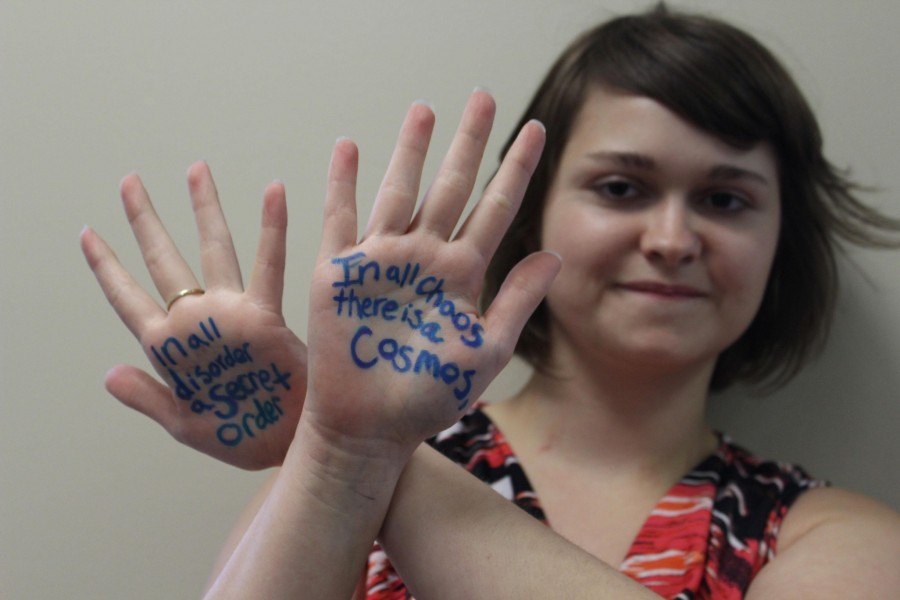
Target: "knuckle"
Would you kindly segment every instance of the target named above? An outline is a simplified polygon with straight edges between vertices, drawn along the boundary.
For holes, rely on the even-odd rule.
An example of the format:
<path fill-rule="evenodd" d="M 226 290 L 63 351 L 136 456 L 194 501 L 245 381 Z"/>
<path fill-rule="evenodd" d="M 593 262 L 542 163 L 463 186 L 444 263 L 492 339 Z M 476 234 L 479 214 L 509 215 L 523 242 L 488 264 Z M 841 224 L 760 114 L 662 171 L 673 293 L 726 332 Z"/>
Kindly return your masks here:
<path fill-rule="evenodd" d="M 474 184 L 474 178 L 469 174 L 456 170 L 448 170 L 440 175 L 439 182 L 440 187 L 448 193 L 468 196 L 471 191 Z"/>
<path fill-rule="evenodd" d="M 514 198 L 514 197 L 503 191 L 498 190 L 494 190 L 488 193 L 487 192 L 485 199 L 490 207 L 505 212 L 515 210 L 517 203 Z"/>
<path fill-rule="evenodd" d="M 417 192 L 416 186 L 404 180 L 386 179 L 382 185 L 379 195 L 382 196 L 392 197 L 411 198 L 415 196 Z"/>

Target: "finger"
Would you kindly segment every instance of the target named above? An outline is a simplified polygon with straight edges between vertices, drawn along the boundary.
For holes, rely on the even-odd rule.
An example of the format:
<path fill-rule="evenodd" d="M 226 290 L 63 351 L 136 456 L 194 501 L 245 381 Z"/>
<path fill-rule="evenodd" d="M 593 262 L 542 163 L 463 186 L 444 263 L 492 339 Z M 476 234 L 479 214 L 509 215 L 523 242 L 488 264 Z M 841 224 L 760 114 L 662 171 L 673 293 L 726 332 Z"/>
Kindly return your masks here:
<path fill-rule="evenodd" d="M 105 386 L 108 392 L 125 405 L 147 416 L 158 423 L 174 437 L 180 439 L 178 428 L 179 417 L 169 388 L 147 373 L 135 367 L 127 365 L 118 365 L 110 370 L 106 375 Z"/>
<path fill-rule="evenodd" d="M 160 221 L 139 178 L 132 174 L 123 179 L 121 185 L 121 195 L 127 216 L 142 253 L 143 258 L 154 284 L 164 301 L 168 302 L 181 290 L 200 287 L 191 269 L 183 258 Z"/>
<path fill-rule="evenodd" d="M 165 317 L 165 313 L 159 305 L 133 278 L 122 266 L 112 250 L 100 236 L 90 228 L 85 228 L 80 235 L 81 248 L 88 263 L 108 301 L 122 321 L 135 337 L 140 339 L 147 324 L 156 319 Z"/>
<path fill-rule="evenodd" d="M 423 228 L 444 239 L 449 239 L 472 192 L 480 164 L 492 125 L 495 112 L 495 103 L 490 94 L 482 90 L 476 90 L 469 99 L 459 126 L 446 156 L 434 180 L 423 201 L 422 206 L 413 223 L 412 229 Z"/>
<path fill-rule="evenodd" d="M 433 109 L 423 101 L 417 101 L 410 108 L 401 128 L 392 158 L 376 197 L 364 238 L 374 233 L 404 233 L 409 227 L 418 197 L 422 171 L 435 121 Z"/>
<path fill-rule="evenodd" d="M 241 291 L 243 287 L 240 269 L 232 238 L 222 211 L 214 181 L 206 162 L 199 162 L 192 165 L 188 172 L 188 184 L 200 241 L 201 267 L 205 284 L 212 289 L 218 288 Z"/>
<path fill-rule="evenodd" d="M 537 165 L 543 148 L 546 135 L 543 125 L 537 121 L 531 121 L 523 127 L 504 159 L 497 173 L 487 187 L 482 197 L 468 217 L 458 233 L 456 239 L 465 241 L 476 249 L 485 259 L 485 264 L 489 263 L 501 240 L 518 210 L 531 177 Z"/>
<path fill-rule="evenodd" d="M 274 313 L 281 314 L 286 256 L 287 209 L 284 186 L 281 182 L 272 182 L 264 192 L 260 237 L 255 261 L 247 291 L 250 300 Z"/>
<path fill-rule="evenodd" d="M 556 253 L 541 251 L 529 255 L 517 264 L 509 273 L 485 315 L 486 329 L 495 341 L 498 352 L 504 362 L 510 358 L 523 328 L 531 315 L 536 309 L 549 290 L 553 280 L 561 268 L 561 259 Z"/>
<path fill-rule="evenodd" d="M 329 257 L 334 257 L 346 248 L 355 245 L 357 238 L 356 186 L 357 181 L 358 153 L 356 145 L 348 139 L 342 138 L 335 143 L 332 155 L 327 184 L 323 231 L 320 253 Z"/>

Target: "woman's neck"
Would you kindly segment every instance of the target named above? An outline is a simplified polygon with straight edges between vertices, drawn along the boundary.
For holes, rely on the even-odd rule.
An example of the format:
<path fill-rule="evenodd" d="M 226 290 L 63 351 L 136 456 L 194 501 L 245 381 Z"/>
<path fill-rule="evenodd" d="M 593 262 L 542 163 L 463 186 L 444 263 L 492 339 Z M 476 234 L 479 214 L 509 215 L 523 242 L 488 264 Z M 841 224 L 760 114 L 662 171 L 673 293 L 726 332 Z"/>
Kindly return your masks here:
<path fill-rule="evenodd" d="M 680 476 L 712 451 L 718 442 L 705 423 L 705 403 L 713 364 L 670 372 L 628 371 L 619 367 L 604 369 L 602 364 L 580 369 L 577 359 L 557 362 L 569 367 L 552 374 L 536 372 L 522 391 L 508 401 L 489 406 L 487 410 L 519 454 L 549 457 L 567 464 L 612 472 L 636 469 L 644 472 Z"/>

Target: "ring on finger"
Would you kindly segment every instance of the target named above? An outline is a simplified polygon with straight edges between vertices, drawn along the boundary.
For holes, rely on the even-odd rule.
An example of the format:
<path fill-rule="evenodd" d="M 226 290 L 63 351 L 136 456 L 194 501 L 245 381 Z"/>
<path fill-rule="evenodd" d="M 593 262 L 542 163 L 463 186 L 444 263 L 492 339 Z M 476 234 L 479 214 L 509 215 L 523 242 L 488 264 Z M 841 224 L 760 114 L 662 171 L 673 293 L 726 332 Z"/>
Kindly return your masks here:
<path fill-rule="evenodd" d="M 201 288 L 188 288 L 178 292 L 167 304 L 166 311 L 170 311 L 173 304 L 180 299 L 186 296 L 193 295 L 201 295 L 205 293 L 205 290 Z"/>

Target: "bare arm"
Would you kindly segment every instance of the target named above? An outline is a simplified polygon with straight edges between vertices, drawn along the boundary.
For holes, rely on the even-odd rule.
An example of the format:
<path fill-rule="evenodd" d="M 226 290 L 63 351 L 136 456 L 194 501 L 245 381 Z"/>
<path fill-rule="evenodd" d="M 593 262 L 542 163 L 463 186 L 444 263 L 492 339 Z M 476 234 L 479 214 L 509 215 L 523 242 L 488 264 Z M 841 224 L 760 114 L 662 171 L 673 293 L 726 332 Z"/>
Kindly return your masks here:
<path fill-rule="evenodd" d="M 850 598 L 883 599 L 896 598 L 900 583 L 900 572 L 897 567 L 900 550 L 900 514 L 872 500 L 844 490 L 823 488 L 809 491 L 800 497 L 785 517 L 780 535 L 777 555 L 757 576 L 748 590 L 747 600 L 809 599 L 822 600 Z"/>
<path fill-rule="evenodd" d="M 403 467 L 421 441 L 453 423 L 508 361 L 521 328 L 548 288 L 559 267 L 558 258 L 546 253 L 532 254 L 515 267 L 484 316 L 474 310 L 485 268 L 518 205 L 543 144 L 543 127 L 532 122 L 525 126 L 478 205 L 456 233 L 456 225 L 471 190 L 493 117 L 494 102 L 485 92 L 473 93 L 451 148 L 419 211 L 415 211 L 419 178 L 433 122 L 431 110 L 418 104 L 410 110 L 363 239 L 357 242 L 355 195 L 357 148 L 347 140 L 338 140 L 332 159 L 322 241 L 311 288 L 307 395 L 295 436 L 270 491 L 208 591 L 209 598 L 255 597 L 292 598 L 313 592 L 316 598 L 349 598 L 385 516 Z"/>
<path fill-rule="evenodd" d="M 407 586 L 416 597 L 441 599 L 486 597 L 499 599 L 538 598 L 605 599 L 658 599 L 657 595 L 566 540 L 426 445 L 421 445 L 409 462 L 397 487 L 379 539 Z"/>
<path fill-rule="evenodd" d="M 379 538 L 410 591 L 425 598 L 452 598 L 485 595 L 495 598 L 546 597 L 587 598 L 655 598 L 653 593 L 560 537 L 431 448 L 420 446 L 401 477 Z M 783 523 L 777 556 L 759 573 L 748 590 L 747 599 L 784 599 L 894 598 L 900 586 L 897 559 L 900 554 L 900 514 L 872 500 L 843 490 L 826 488 L 809 491 L 796 502 Z"/>
<path fill-rule="evenodd" d="M 302 417 L 296 439 L 264 502 L 206 594 L 206 598 L 301 598 L 305 597 L 345 599 L 353 596 L 368 553 L 390 499 L 403 460 L 384 454 L 375 458 L 368 452 L 364 459 L 354 452 L 334 452 L 331 442 L 325 441 Z"/>
<path fill-rule="evenodd" d="M 398 483 L 379 537 L 410 590 L 421 598 L 463 597 L 487 594 L 496 598 L 558 595 L 569 598 L 604 598 L 597 590 L 606 590 L 612 598 L 654 598 L 646 589 L 566 541 L 424 444 L 414 453 Z M 809 491 L 796 502 L 783 523 L 777 557 L 753 580 L 747 598 L 892 598 L 900 583 L 895 560 L 900 554 L 900 519 L 896 512 L 874 501 L 846 491 L 832 488 Z"/>
<path fill-rule="evenodd" d="M 233 553 L 235 549 L 271 492 L 279 473 L 280 469 L 276 469 L 263 483 L 245 507 L 234 524 L 218 556 L 205 588 L 208 590 L 212 585 Z"/>
<path fill-rule="evenodd" d="M 268 497 L 279 475 L 280 469 L 276 469 L 263 483 L 248 503 L 235 523 L 226 541 L 219 554 L 206 586 L 207 593 L 218 577 Z M 365 600 L 366 594 L 365 584 L 366 580 L 366 572 L 364 567 L 360 572 L 356 589 L 353 596 L 353 600 Z"/>

